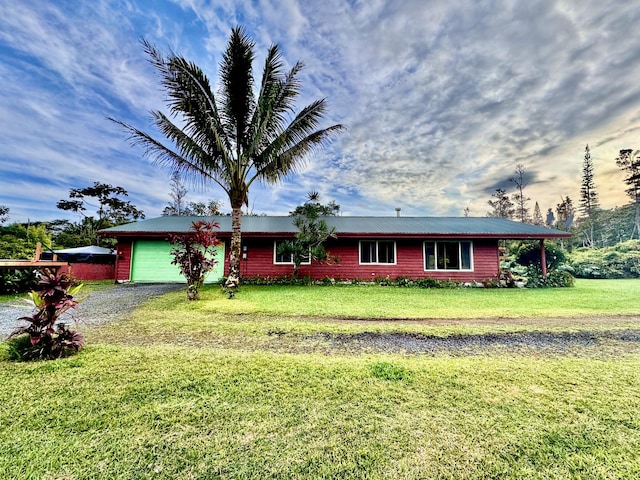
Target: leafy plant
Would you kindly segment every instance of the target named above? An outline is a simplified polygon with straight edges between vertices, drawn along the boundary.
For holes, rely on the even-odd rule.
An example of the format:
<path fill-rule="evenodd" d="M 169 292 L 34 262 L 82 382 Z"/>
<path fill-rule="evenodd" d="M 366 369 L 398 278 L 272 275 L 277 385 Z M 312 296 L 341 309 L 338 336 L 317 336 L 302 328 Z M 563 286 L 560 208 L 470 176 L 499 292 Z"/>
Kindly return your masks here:
<path fill-rule="evenodd" d="M 10 349 L 14 351 L 14 357 L 25 360 L 60 358 L 76 352 L 85 345 L 82 335 L 68 328 L 66 324 L 59 322 L 62 315 L 77 306 L 78 301 L 73 298 L 80 290 L 82 285 L 74 286 L 75 280 L 67 274 L 57 274 L 45 269 L 41 274 L 40 279 L 35 290 L 29 293 L 36 307 L 36 312 L 30 316 L 22 317 L 18 320 L 29 322 L 27 326 L 18 327 L 11 335 Z M 28 335 L 29 342 L 24 341 Z"/>
<path fill-rule="evenodd" d="M 575 271 L 576 276 L 582 278 L 640 278 L 640 240 L 630 240 L 628 241 L 619 243 L 611 247 L 597 248 L 580 248 L 574 249 L 569 258 L 571 265 Z"/>
<path fill-rule="evenodd" d="M 313 260 L 322 264 L 331 261 L 338 262 L 338 258 L 331 258 L 323 245 L 330 238 L 336 238 L 336 227 L 329 227 L 325 220 L 319 217 L 326 215 L 336 215 L 341 208 L 335 202 L 331 202 L 327 205 L 322 205 L 319 201 L 319 194 L 311 191 L 308 195 L 308 201 L 296 208 L 291 214 L 294 218 L 293 223 L 298 230 L 294 239 L 283 242 L 278 250 L 278 254 L 289 256 L 293 264 L 293 276 L 297 277 L 301 263 Z"/>
<path fill-rule="evenodd" d="M 565 268 L 560 268 L 549 271 L 545 277 L 537 266 L 532 265 L 527 268 L 526 278 L 527 280 L 525 286 L 528 288 L 562 287 L 573 287 L 575 283 L 575 280 L 572 274 Z"/>
<path fill-rule="evenodd" d="M 215 256 L 216 248 L 220 242 L 217 238 L 215 231 L 219 226 L 216 222 L 194 221 L 188 233 L 171 235 L 168 241 L 175 246 L 170 250 L 174 258 L 171 263 L 178 266 L 181 273 L 187 281 L 187 298 L 191 301 L 199 299 L 199 290 L 202 286 L 208 272 L 212 270 L 217 263 Z"/>
<path fill-rule="evenodd" d="M 15 294 L 27 292 L 35 288 L 38 281 L 37 274 L 37 270 L 33 269 L 23 269 L 18 268 L 14 269 L 3 269 L 0 273 L 0 294 Z"/>
<path fill-rule="evenodd" d="M 529 242 L 525 243 L 522 243 L 515 247 L 515 259 L 518 264 L 525 266 L 529 266 L 534 265 L 541 269 L 541 263 L 540 248 L 537 242 Z M 566 263 L 566 253 L 562 248 L 555 244 L 546 242 L 545 245 L 545 253 L 547 268 L 550 270 L 556 269 L 560 265 Z"/>

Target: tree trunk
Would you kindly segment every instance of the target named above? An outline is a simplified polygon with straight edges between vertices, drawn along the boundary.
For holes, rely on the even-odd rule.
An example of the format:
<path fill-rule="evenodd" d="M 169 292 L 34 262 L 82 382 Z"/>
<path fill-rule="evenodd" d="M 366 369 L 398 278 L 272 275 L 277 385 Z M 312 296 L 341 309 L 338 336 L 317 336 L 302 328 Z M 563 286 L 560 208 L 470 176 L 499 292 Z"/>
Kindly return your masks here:
<path fill-rule="evenodd" d="M 240 267 L 241 245 L 241 228 L 242 204 L 238 205 L 232 205 L 232 232 L 229 259 L 229 273 L 225 284 L 225 288 L 232 290 L 236 289 L 240 283 Z"/>

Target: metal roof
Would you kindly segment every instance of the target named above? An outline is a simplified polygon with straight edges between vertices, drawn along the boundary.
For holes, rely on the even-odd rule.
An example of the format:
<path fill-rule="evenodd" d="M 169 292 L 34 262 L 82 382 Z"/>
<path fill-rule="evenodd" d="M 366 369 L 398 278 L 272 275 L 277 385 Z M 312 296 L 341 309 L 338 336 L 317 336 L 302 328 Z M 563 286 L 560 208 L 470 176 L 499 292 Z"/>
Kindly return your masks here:
<path fill-rule="evenodd" d="M 58 254 L 79 255 L 115 255 L 114 251 L 108 248 L 101 247 L 97 246 L 86 246 L 82 247 L 70 248 L 58 250 L 54 250 L 54 253 Z"/>
<path fill-rule="evenodd" d="M 484 217 L 375 217 L 329 216 L 323 218 L 329 226 L 335 227 L 339 237 L 371 236 L 390 237 L 463 237 L 513 239 L 522 239 L 561 238 L 570 237 L 569 233 L 500 218 Z M 216 221 L 219 225 L 218 236 L 227 237 L 231 235 L 231 216 L 203 217 L 175 216 L 165 216 L 156 218 L 135 222 L 102 230 L 101 234 L 109 236 L 158 236 L 173 233 L 186 233 L 195 221 Z M 249 237 L 291 235 L 297 232 L 291 216 L 242 216 L 242 234 Z"/>

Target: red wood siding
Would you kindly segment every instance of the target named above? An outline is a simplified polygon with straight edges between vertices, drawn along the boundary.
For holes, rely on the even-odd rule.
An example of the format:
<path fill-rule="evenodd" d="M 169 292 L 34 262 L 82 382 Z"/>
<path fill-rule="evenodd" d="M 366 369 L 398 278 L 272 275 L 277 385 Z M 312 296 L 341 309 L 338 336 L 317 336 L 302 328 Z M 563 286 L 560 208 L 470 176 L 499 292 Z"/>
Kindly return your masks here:
<path fill-rule="evenodd" d="M 129 239 L 118 238 L 115 272 L 115 281 L 126 281 L 130 280 L 131 259 L 132 253 L 132 241 Z"/>
<path fill-rule="evenodd" d="M 499 268 L 498 249 L 498 240 L 473 240 L 473 271 L 424 271 L 423 240 L 396 240 L 396 265 L 359 265 L 359 239 L 339 239 L 328 242 L 326 248 L 330 255 L 339 257 L 339 263 L 304 265 L 300 266 L 300 275 L 308 275 L 318 280 L 326 276 L 338 279 L 369 279 L 375 277 L 392 277 L 405 276 L 410 278 L 429 277 L 442 280 L 471 281 L 497 277 Z M 293 265 L 274 265 L 274 254 L 273 239 L 245 239 L 242 244 L 247 247 L 247 259 L 242 259 L 240 269 L 242 277 L 265 276 L 277 276 L 292 275 Z M 225 274 L 228 274 L 228 253 L 225 259 Z"/>
<path fill-rule="evenodd" d="M 115 280 L 115 264 L 101 264 L 79 263 L 70 263 L 68 267 L 61 267 L 60 272 L 70 273 L 75 279 L 84 281 L 91 280 Z"/>

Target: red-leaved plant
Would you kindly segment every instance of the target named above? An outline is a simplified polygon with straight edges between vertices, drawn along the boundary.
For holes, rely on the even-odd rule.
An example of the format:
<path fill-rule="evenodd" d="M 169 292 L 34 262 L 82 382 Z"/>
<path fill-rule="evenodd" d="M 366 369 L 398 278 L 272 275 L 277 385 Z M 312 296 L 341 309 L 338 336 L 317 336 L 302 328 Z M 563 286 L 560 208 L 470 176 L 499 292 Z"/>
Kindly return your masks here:
<path fill-rule="evenodd" d="M 214 231 L 220 226 L 215 222 L 194 221 L 188 233 L 169 235 L 169 242 L 174 246 L 171 251 L 174 258 L 172 264 L 178 265 L 181 273 L 187 280 L 187 300 L 199 300 L 199 290 L 203 284 L 207 273 L 212 270 L 217 263 L 215 256 L 216 248 L 220 243 Z"/>
<path fill-rule="evenodd" d="M 18 357 L 27 360 L 60 358 L 76 352 L 85 344 L 82 335 L 68 328 L 66 324 L 58 321 L 64 313 L 76 307 L 79 302 L 73 298 L 83 285 L 74 286 L 75 280 L 67 274 L 56 274 L 44 268 L 36 288 L 30 295 L 36 307 L 35 313 L 30 316 L 22 317 L 18 320 L 29 322 L 27 326 L 20 327 L 11 334 L 10 339 L 28 333 L 29 342 L 13 342 Z"/>

